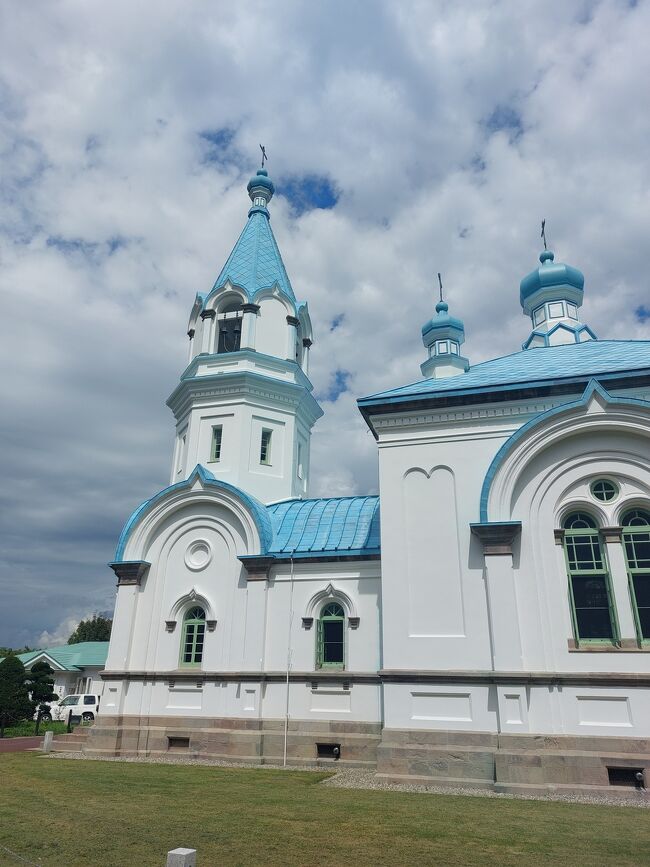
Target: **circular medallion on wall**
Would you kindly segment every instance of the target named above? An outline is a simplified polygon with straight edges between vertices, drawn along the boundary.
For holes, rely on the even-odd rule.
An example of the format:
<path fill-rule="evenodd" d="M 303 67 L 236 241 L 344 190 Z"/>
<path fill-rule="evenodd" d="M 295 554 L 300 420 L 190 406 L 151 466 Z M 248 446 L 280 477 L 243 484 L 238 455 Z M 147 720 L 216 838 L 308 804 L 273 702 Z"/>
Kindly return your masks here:
<path fill-rule="evenodd" d="M 200 539 L 192 542 L 188 547 L 185 554 L 185 562 L 188 568 L 194 571 L 199 571 L 207 567 L 211 561 L 212 557 L 212 550 L 210 545 L 206 540 Z"/>

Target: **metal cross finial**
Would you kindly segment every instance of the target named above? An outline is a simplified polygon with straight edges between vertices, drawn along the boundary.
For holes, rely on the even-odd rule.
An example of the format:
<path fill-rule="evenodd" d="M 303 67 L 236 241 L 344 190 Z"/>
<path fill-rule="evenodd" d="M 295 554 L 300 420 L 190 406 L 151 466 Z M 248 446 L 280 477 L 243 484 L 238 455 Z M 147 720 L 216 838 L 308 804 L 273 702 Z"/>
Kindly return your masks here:
<path fill-rule="evenodd" d="M 268 159 L 265 148 L 262 144 L 259 144 L 262 153 L 262 157 L 261 166 L 263 169 L 265 161 L 268 161 Z"/>
<path fill-rule="evenodd" d="M 543 218 L 541 225 L 541 238 L 543 239 L 544 245 L 544 249 L 547 250 L 547 243 L 545 231 L 545 224 L 546 220 L 544 219 Z"/>
<path fill-rule="evenodd" d="M 438 273 L 439 290 L 440 294 L 440 302 L 444 301 L 443 300 L 443 288 L 440 271 Z"/>

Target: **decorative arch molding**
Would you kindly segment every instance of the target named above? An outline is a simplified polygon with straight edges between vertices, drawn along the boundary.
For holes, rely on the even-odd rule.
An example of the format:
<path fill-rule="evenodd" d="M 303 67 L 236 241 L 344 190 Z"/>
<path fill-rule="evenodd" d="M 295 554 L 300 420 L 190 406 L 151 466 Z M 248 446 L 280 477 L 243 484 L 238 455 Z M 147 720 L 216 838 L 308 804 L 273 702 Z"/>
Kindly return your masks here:
<path fill-rule="evenodd" d="M 300 306 L 297 312 L 297 317 L 300 322 L 300 330 L 302 339 L 313 341 L 313 336 L 312 325 L 307 303 L 306 302 Z"/>
<path fill-rule="evenodd" d="M 199 590 L 194 587 L 179 597 L 169 610 L 167 617 L 166 623 L 175 622 L 184 611 L 194 605 L 200 605 L 205 612 L 205 616 L 206 622 L 214 621 L 216 624 L 216 613 L 213 605 L 208 598 Z"/>
<path fill-rule="evenodd" d="M 204 300 L 203 305 L 203 310 L 214 310 L 218 313 L 217 308 L 221 306 L 224 300 L 234 300 L 238 298 L 242 304 L 246 304 L 251 300 L 245 289 L 228 279 L 224 283 L 219 286 L 214 286 L 207 296 Z"/>
<path fill-rule="evenodd" d="M 650 491 L 645 496 L 637 494 L 623 499 L 617 506 L 615 513 L 615 520 L 618 525 L 622 524 L 623 518 L 627 512 L 638 510 L 650 513 Z"/>
<path fill-rule="evenodd" d="M 302 620 L 304 628 L 310 628 L 313 623 L 316 610 L 328 601 L 334 601 L 340 603 L 345 610 L 349 623 L 352 628 L 356 628 L 359 624 L 360 619 L 353 599 L 343 591 L 337 588 L 330 582 L 327 587 L 314 594 L 309 601 L 306 606 Z"/>
<path fill-rule="evenodd" d="M 200 294 L 197 292 L 190 315 L 188 325 L 188 332 L 196 330 L 199 317 L 203 307 L 203 300 Z"/>
<path fill-rule="evenodd" d="M 405 479 L 410 475 L 418 473 L 425 476 L 428 480 L 432 477 L 433 473 L 439 470 L 443 470 L 448 471 L 453 478 L 455 478 L 455 474 L 453 470 L 449 465 L 443 464 L 435 464 L 430 470 L 426 470 L 424 467 L 418 466 L 413 466 L 407 469 L 403 475 L 403 480 Z"/>
<path fill-rule="evenodd" d="M 271 543 L 273 535 L 271 521 L 265 506 L 254 498 L 232 485 L 216 479 L 211 473 L 198 464 L 186 480 L 167 487 L 138 507 L 126 522 L 118 541 L 114 563 L 123 561 L 127 552 L 129 560 L 137 560 L 160 525 L 181 507 L 196 502 L 216 502 L 232 511 L 244 529 L 246 549 L 242 554 L 266 554 Z"/>
<path fill-rule="evenodd" d="M 612 397 L 596 380 L 592 378 L 580 399 L 558 406 L 537 415 L 515 432 L 501 447 L 493 459 L 484 479 L 480 499 L 480 523 L 504 521 L 510 520 L 511 497 L 518 479 L 526 466 L 553 443 L 586 431 L 620 431 L 650 438 L 650 402 L 641 399 Z"/>
<path fill-rule="evenodd" d="M 562 501 L 557 510 L 556 523 L 557 527 L 561 528 L 568 517 L 574 513 L 579 512 L 588 514 L 595 522 L 599 528 L 607 526 L 607 517 L 606 513 L 599 505 L 580 497 L 572 497 Z"/>
<path fill-rule="evenodd" d="M 296 306 L 290 298 L 286 296 L 277 282 L 271 286 L 260 288 L 252 297 L 252 302 L 259 305 L 262 301 L 269 300 L 274 300 L 278 301 L 284 306 L 287 315 L 295 317 L 297 312 Z"/>

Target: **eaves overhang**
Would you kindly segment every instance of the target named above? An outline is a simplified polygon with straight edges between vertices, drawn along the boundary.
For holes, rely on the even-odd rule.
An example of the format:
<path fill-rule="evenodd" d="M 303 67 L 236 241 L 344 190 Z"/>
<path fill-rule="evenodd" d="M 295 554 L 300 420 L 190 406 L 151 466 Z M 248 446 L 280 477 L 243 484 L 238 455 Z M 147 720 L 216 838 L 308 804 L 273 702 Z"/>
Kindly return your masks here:
<path fill-rule="evenodd" d="M 378 436 L 372 423 L 372 416 L 413 412 L 431 409 L 536 399 L 551 396 L 580 395 L 592 379 L 607 385 L 608 389 L 644 388 L 650 386 L 650 366 L 626 371 L 618 371 L 610 373 L 587 373 L 576 376 L 559 377 L 503 384 L 498 384 L 455 390 L 448 390 L 443 393 L 428 393 L 397 395 L 387 398 L 361 398 L 356 401 L 363 418 L 377 440 Z"/>

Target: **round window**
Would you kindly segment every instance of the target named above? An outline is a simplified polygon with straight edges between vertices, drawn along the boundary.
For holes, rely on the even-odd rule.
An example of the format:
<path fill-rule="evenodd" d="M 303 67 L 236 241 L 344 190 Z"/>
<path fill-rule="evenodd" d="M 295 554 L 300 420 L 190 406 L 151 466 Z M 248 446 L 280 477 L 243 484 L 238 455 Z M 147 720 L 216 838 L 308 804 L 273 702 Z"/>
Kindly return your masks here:
<path fill-rule="evenodd" d="M 599 479 L 593 482 L 592 482 L 590 487 L 592 495 L 598 500 L 602 502 L 610 502 L 618 495 L 618 486 L 612 481 L 605 479 Z"/>

